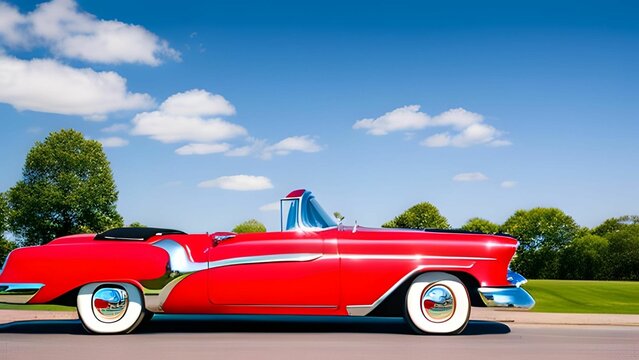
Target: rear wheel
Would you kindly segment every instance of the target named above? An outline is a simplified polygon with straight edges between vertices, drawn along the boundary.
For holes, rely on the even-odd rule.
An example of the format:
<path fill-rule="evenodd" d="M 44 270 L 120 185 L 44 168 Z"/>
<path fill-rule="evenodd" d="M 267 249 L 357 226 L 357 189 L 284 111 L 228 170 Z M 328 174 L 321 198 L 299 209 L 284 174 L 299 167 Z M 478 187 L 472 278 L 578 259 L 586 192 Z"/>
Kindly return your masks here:
<path fill-rule="evenodd" d="M 467 289 L 459 279 L 451 274 L 439 272 L 432 272 L 420 275 L 413 281 L 406 295 L 405 318 L 413 330 L 419 334 L 459 334 L 464 330 L 468 322 L 470 314 L 470 301 Z"/>
<path fill-rule="evenodd" d="M 133 285 L 126 283 L 94 283 L 85 285 L 81 288 L 77 297 L 77 309 L 80 320 L 87 331 L 91 333 L 102 334 L 122 334 L 131 332 L 143 321 L 145 314 L 142 297 L 139 289 Z"/>

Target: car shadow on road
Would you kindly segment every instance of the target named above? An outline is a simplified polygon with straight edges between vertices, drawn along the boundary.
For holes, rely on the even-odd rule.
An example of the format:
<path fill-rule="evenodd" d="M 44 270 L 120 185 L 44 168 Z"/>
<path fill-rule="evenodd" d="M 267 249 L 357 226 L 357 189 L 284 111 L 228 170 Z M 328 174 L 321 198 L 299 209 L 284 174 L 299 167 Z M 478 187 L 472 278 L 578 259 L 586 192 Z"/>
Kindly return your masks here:
<path fill-rule="evenodd" d="M 367 318 L 300 316 L 259 316 L 235 315 L 156 315 L 153 320 L 137 329 L 135 333 L 140 334 L 169 333 L 361 333 L 413 334 L 408 325 L 400 318 Z M 0 333 L 53 334 L 86 334 L 79 320 L 37 320 L 16 322 L 0 325 Z M 474 335 L 505 334 L 510 332 L 510 328 L 502 323 L 490 321 L 481 321 L 471 320 L 467 327 L 461 335 Z"/>

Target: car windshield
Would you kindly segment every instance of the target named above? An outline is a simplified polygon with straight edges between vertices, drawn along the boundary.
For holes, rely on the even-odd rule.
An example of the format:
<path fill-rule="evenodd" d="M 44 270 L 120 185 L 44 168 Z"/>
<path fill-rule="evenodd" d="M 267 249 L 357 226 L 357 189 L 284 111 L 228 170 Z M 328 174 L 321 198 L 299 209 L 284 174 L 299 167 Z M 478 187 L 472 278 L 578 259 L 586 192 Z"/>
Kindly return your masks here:
<path fill-rule="evenodd" d="M 299 199 L 295 199 L 293 200 L 282 200 L 281 204 L 282 210 L 282 219 L 283 225 L 283 230 L 289 230 L 297 228 L 297 219 L 299 203 Z"/>
<path fill-rule="evenodd" d="M 302 199 L 302 222 L 306 225 L 310 227 L 314 227 L 323 228 L 332 227 L 337 225 L 330 215 L 329 216 L 319 204 L 314 196 L 304 196 Z"/>
<path fill-rule="evenodd" d="M 305 192 L 301 198 L 289 199 L 283 199 L 281 203 L 282 230 L 292 230 L 298 228 L 327 228 L 337 226 L 335 220 L 323 210 L 315 198 L 310 192 Z"/>

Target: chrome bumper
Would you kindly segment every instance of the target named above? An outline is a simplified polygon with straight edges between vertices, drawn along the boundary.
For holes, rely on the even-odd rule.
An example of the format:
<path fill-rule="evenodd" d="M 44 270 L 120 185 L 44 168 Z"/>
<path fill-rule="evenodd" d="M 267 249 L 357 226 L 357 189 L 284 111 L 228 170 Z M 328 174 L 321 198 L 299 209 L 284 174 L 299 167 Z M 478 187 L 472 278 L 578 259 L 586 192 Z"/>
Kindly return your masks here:
<path fill-rule="evenodd" d="M 0 303 L 19 304 L 25 304 L 29 302 L 38 292 L 44 285 L 39 283 L 0 283 Z"/>
<path fill-rule="evenodd" d="M 515 287 L 497 288 L 491 288 L 487 287 L 478 289 L 480 295 L 484 303 L 489 307 L 505 307 L 527 309 L 532 308 L 535 304 L 535 302 L 531 295 L 522 288 Z"/>
<path fill-rule="evenodd" d="M 515 272 L 508 270 L 507 279 L 514 287 L 484 287 L 477 289 L 484 304 L 489 307 L 504 307 L 526 309 L 532 308 L 535 304 L 535 302 L 531 295 L 522 288 L 520 286 L 526 283 L 527 281 L 523 276 Z"/>

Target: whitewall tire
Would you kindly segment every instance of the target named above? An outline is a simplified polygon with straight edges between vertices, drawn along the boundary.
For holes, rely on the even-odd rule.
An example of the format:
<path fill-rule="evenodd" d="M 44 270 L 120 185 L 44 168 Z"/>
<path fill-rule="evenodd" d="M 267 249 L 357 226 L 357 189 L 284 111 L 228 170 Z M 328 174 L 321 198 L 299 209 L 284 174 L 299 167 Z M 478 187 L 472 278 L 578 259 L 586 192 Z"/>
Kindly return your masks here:
<path fill-rule="evenodd" d="M 430 272 L 418 276 L 412 283 L 406 295 L 405 314 L 406 320 L 415 332 L 421 334 L 459 334 L 466 328 L 470 315 L 470 301 L 467 289 L 459 279 L 451 274 L 439 272 Z"/>
<path fill-rule="evenodd" d="M 77 309 L 79 317 L 85 329 L 91 333 L 100 334 L 122 334 L 131 332 L 141 323 L 144 318 L 145 313 L 142 295 L 140 291 L 136 286 L 126 283 L 92 283 L 84 286 L 80 289 L 77 298 Z"/>

